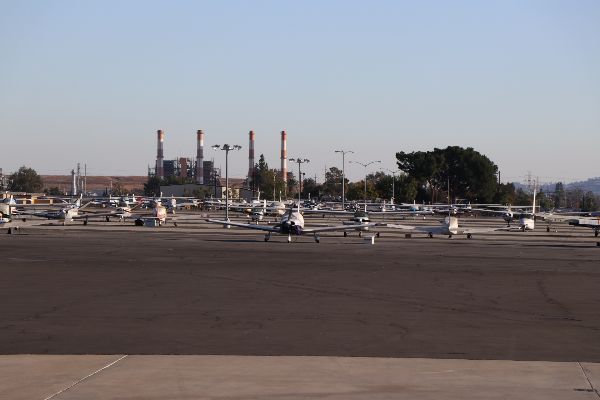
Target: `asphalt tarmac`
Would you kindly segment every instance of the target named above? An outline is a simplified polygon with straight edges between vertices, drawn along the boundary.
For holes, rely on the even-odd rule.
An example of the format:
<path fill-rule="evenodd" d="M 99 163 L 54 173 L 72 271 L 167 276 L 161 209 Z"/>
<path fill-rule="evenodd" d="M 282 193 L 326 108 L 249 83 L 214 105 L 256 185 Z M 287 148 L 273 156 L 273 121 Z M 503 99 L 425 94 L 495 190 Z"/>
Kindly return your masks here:
<path fill-rule="evenodd" d="M 540 232 L 482 235 L 472 238 L 404 238 L 402 234 L 385 231 L 373 246 L 354 235 L 345 239 L 339 234 L 323 235 L 318 245 L 309 237 L 288 244 L 283 236 L 264 243 L 262 234 L 200 223 L 186 227 L 182 218 L 179 228 L 116 227 L 106 224 L 81 226 L 25 228 L 22 235 L 0 235 L 0 354 L 63 354 L 320 356 L 600 362 L 600 248 L 589 231 L 570 235 Z"/>

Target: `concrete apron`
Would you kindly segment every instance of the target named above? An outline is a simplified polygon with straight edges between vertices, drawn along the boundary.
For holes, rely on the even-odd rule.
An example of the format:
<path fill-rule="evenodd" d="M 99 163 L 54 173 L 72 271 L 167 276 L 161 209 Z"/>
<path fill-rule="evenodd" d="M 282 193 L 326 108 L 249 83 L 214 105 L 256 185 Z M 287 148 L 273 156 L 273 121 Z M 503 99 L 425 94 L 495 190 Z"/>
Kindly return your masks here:
<path fill-rule="evenodd" d="M 274 398 L 381 399 L 561 399 L 600 399 L 597 390 L 600 386 L 600 364 L 572 362 L 546 362 L 479 360 L 371 358 L 356 357 L 174 356 L 72 355 L 0 355 L 0 399 L 61 399 L 215 399 L 219 398 L 252 399 Z"/>

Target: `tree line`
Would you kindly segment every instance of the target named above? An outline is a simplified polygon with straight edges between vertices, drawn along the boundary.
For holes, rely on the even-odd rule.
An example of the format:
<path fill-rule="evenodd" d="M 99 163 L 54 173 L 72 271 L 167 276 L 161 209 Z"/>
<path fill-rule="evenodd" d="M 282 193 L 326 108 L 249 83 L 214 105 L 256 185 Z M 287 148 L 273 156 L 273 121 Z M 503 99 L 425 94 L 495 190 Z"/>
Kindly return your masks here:
<path fill-rule="evenodd" d="M 395 202 L 413 202 L 422 203 L 445 202 L 449 199 L 454 203 L 460 200 L 473 203 L 532 204 L 532 194 L 510 183 L 500 184 L 497 177 L 498 168 L 490 159 L 471 148 L 463 148 L 456 146 L 450 146 L 444 149 L 436 148 L 432 151 L 402 152 L 395 153 L 399 172 L 396 176 L 379 171 L 367 175 L 367 199 L 394 199 Z M 275 198 L 298 195 L 298 179 L 293 172 L 288 172 L 287 186 L 283 180 L 279 170 L 270 168 L 263 154 L 255 165 L 251 185 L 254 190 L 260 190 L 262 198 Z M 554 192 L 540 192 L 537 197 L 541 209 L 568 208 L 585 211 L 597 211 L 600 207 L 600 197 L 589 191 L 585 192 L 577 188 L 566 191 L 564 183 L 560 182 L 556 184 Z M 317 183 L 314 178 L 302 178 L 302 198 L 310 197 L 322 200 L 340 200 L 342 193 L 342 170 L 332 166 L 325 174 L 325 182 Z M 43 188 L 43 181 L 34 169 L 22 166 L 18 171 L 8 176 L 8 190 L 24 192 L 40 192 Z M 147 195 L 157 195 L 160 191 L 160 185 L 188 183 L 189 179 L 174 177 L 167 178 L 149 177 L 144 189 Z M 351 201 L 364 199 L 365 180 L 351 182 L 345 178 L 346 198 Z M 207 190 L 189 194 L 200 197 L 210 195 L 211 191 Z M 47 193 L 54 193 L 58 188 L 44 188 Z"/>

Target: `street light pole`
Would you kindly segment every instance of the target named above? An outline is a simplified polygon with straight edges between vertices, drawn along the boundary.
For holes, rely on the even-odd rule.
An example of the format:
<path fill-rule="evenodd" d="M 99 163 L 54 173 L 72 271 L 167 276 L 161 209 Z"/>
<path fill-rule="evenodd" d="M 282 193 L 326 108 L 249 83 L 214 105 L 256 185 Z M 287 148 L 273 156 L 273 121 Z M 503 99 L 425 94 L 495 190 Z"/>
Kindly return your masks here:
<path fill-rule="evenodd" d="M 335 150 L 336 153 L 341 153 L 343 162 L 342 167 L 342 210 L 345 210 L 345 154 L 347 153 L 351 154 L 355 153 L 353 151 Z"/>
<path fill-rule="evenodd" d="M 366 212 L 367 194 L 367 167 L 375 163 L 382 163 L 380 162 L 382 161 L 378 160 L 376 161 L 372 161 L 368 163 L 363 163 L 355 161 L 350 161 L 350 163 L 353 163 L 358 164 L 364 167 L 365 169 L 365 176 L 364 183 L 365 181 L 364 188 L 364 207 Z"/>
<path fill-rule="evenodd" d="M 395 201 L 395 176 L 398 171 L 393 171 L 386 168 L 383 170 L 385 170 L 391 173 L 393 177 L 392 186 L 392 198 L 391 200 L 393 205 Z"/>
<path fill-rule="evenodd" d="M 298 203 L 298 207 L 300 206 L 301 198 L 302 179 L 301 168 L 301 164 L 310 162 L 311 161 L 307 159 L 295 158 L 297 159 L 291 158 L 290 157 L 289 161 L 298 163 L 298 172 L 299 170 L 298 176 L 299 182 Z"/>
<path fill-rule="evenodd" d="M 239 150 L 243 147 L 239 145 L 233 145 L 225 144 L 223 145 L 214 145 L 211 147 L 215 150 L 220 149 L 225 151 L 226 157 L 226 202 L 225 206 L 226 210 L 226 221 L 229 222 L 229 196 L 228 173 L 228 157 L 229 151 L 234 150 Z M 229 229 L 229 224 L 225 226 Z"/>

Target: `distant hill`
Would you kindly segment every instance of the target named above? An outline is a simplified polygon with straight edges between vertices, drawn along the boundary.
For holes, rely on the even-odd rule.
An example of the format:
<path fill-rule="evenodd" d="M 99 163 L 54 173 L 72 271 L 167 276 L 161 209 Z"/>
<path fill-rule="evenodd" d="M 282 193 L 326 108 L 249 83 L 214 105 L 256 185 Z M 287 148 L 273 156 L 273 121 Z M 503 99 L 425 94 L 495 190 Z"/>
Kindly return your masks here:
<path fill-rule="evenodd" d="M 143 186 L 147 181 L 147 176 L 87 176 L 87 190 L 91 191 L 102 190 L 111 187 L 111 181 L 113 186 L 114 185 L 118 184 L 129 192 L 143 192 Z M 57 187 L 61 190 L 70 191 L 72 179 L 71 175 L 41 175 L 43 182 L 45 188 Z"/>
<path fill-rule="evenodd" d="M 600 195 L 600 177 L 596 177 L 594 178 L 590 178 L 584 181 L 573 182 L 564 184 L 566 190 L 580 189 L 585 192 L 592 191 L 595 195 Z M 556 183 L 549 183 L 541 186 L 542 190 L 547 193 L 550 192 L 554 192 Z M 514 182 L 513 183 L 517 189 L 520 188 L 526 189 L 528 186 L 520 183 Z"/>

